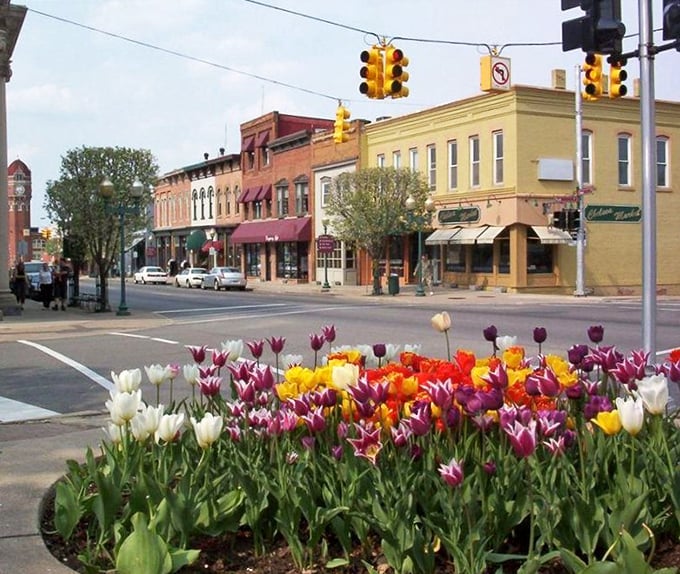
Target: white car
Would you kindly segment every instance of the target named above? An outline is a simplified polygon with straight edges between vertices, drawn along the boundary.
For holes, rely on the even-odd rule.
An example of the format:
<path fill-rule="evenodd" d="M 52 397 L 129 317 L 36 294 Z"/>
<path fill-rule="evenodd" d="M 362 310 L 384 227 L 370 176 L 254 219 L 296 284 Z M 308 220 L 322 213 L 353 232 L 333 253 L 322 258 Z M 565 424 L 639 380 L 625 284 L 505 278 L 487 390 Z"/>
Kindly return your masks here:
<path fill-rule="evenodd" d="M 134 284 L 140 283 L 144 284 L 151 283 L 156 283 L 163 284 L 167 283 L 168 274 L 161 267 L 153 266 L 144 266 L 134 273 Z"/>
<path fill-rule="evenodd" d="M 247 283 L 246 277 L 238 268 L 225 266 L 226 267 L 214 267 L 202 278 L 202 289 L 209 289 L 211 288 L 217 291 L 221 289 L 238 289 L 242 291 L 246 289 Z"/>
<path fill-rule="evenodd" d="M 175 278 L 174 283 L 176 287 L 185 287 L 189 288 L 196 287 L 201 287 L 203 278 L 207 273 L 207 269 L 190 267 L 182 270 Z"/>

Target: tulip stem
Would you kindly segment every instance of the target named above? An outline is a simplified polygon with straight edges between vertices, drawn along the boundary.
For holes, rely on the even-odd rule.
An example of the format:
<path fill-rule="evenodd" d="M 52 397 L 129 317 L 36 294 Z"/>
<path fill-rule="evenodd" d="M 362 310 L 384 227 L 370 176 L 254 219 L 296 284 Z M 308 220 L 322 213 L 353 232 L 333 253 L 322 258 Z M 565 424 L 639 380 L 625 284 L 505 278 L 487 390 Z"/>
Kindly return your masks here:
<path fill-rule="evenodd" d="M 450 344 L 448 330 L 447 330 L 443 333 L 445 334 L 447 350 L 447 357 L 449 362 L 451 361 L 451 357 Z"/>

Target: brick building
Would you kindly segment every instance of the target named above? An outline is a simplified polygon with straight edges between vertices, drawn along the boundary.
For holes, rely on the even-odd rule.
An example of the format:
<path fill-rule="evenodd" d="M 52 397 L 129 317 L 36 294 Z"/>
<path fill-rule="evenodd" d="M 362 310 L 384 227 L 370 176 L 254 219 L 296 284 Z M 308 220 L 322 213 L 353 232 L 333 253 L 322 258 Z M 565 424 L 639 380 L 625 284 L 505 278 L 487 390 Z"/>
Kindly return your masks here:
<path fill-rule="evenodd" d="M 16 159 L 8 167 L 8 261 L 11 267 L 20 256 L 26 261 L 32 260 L 34 256 L 39 256 L 42 252 L 43 241 L 37 228 L 31 228 L 31 204 L 32 194 L 31 171 L 22 160 Z"/>

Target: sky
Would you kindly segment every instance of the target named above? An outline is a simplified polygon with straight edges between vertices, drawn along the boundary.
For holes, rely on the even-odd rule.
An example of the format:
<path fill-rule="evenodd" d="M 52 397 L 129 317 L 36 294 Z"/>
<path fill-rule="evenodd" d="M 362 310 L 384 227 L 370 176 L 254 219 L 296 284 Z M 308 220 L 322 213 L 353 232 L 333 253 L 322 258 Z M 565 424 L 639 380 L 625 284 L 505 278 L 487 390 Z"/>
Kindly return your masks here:
<path fill-rule="evenodd" d="M 32 226 L 42 228 L 50 223 L 43 207 L 46 182 L 59 179 L 61 159 L 68 151 L 85 146 L 114 146 L 148 149 L 156 158 L 161 174 L 202 161 L 204 152 L 216 157 L 223 146 L 228 154 L 240 152 L 240 124 L 272 111 L 333 119 L 339 100 L 349 109 L 353 118 L 373 121 L 380 116 L 399 116 L 480 94 L 479 60 L 495 47 L 502 57 L 510 59 L 512 84 L 550 87 L 553 68 L 567 70 L 567 88 L 574 90 L 576 66 L 584 59 L 581 51 L 561 52 L 561 22 L 584 14 L 578 9 L 561 12 L 560 0 L 261 0 L 32 0 L 24 3 L 13 0 L 29 8 L 12 57 L 12 77 L 7 86 L 8 163 L 21 158 L 33 172 Z M 360 52 L 383 38 L 402 49 L 409 60 L 409 98 L 370 100 L 359 93 Z M 679 53 L 669 49 L 654 60 L 656 99 L 680 101 Z M 627 27 L 624 52 L 638 48 L 638 1 L 622 0 L 622 19 Z M 652 0 L 654 29 L 660 30 L 662 0 Z M 633 77 L 639 77 L 639 61 L 633 58 L 628 65 L 630 91 Z M 662 44 L 661 31 L 654 33 L 655 44 Z"/>

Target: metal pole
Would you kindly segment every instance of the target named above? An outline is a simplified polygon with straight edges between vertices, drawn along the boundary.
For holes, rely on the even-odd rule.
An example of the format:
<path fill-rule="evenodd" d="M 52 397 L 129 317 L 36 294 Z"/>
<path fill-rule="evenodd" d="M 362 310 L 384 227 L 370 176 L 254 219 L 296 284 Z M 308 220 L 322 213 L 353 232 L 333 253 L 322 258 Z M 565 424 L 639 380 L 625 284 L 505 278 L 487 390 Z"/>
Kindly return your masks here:
<path fill-rule="evenodd" d="M 324 284 L 322 285 L 322 289 L 326 290 L 330 289 L 330 285 L 328 279 L 328 253 L 326 250 L 324 253 Z M 327 235 L 327 225 L 324 224 L 324 236 Z"/>
<path fill-rule="evenodd" d="M 640 98 L 642 158 L 642 324 L 643 350 L 650 355 L 650 360 L 654 363 L 656 350 L 656 237 L 655 232 L 656 210 L 656 153 L 655 120 L 654 61 L 652 9 L 650 0 L 639 0 L 639 21 L 640 39 L 639 48 L 641 93 Z"/>
<path fill-rule="evenodd" d="M 120 298 L 120 303 L 116 314 L 120 316 L 130 315 L 126 303 L 125 265 L 125 235 L 124 231 L 125 221 L 125 206 L 121 204 L 119 207 L 120 237 Z"/>
<path fill-rule="evenodd" d="M 415 295 L 418 296 L 425 296 L 425 293 L 423 283 L 423 274 L 422 251 L 422 231 L 420 227 L 421 223 L 420 219 L 418 217 L 417 221 L 419 226 L 418 231 L 418 267 L 419 271 L 418 276 L 418 283 Z"/>
<path fill-rule="evenodd" d="M 583 170 L 582 127 L 583 123 L 582 112 L 581 76 L 582 70 L 580 64 L 576 66 L 575 107 L 576 165 L 576 183 L 577 207 L 579 214 L 579 225 L 577 230 L 576 245 L 576 287 L 574 293 L 575 296 L 580 297 L 586 295 L 584 284 L 584 258 L 585 236 L 585 213 L 583 193 Z"/>

